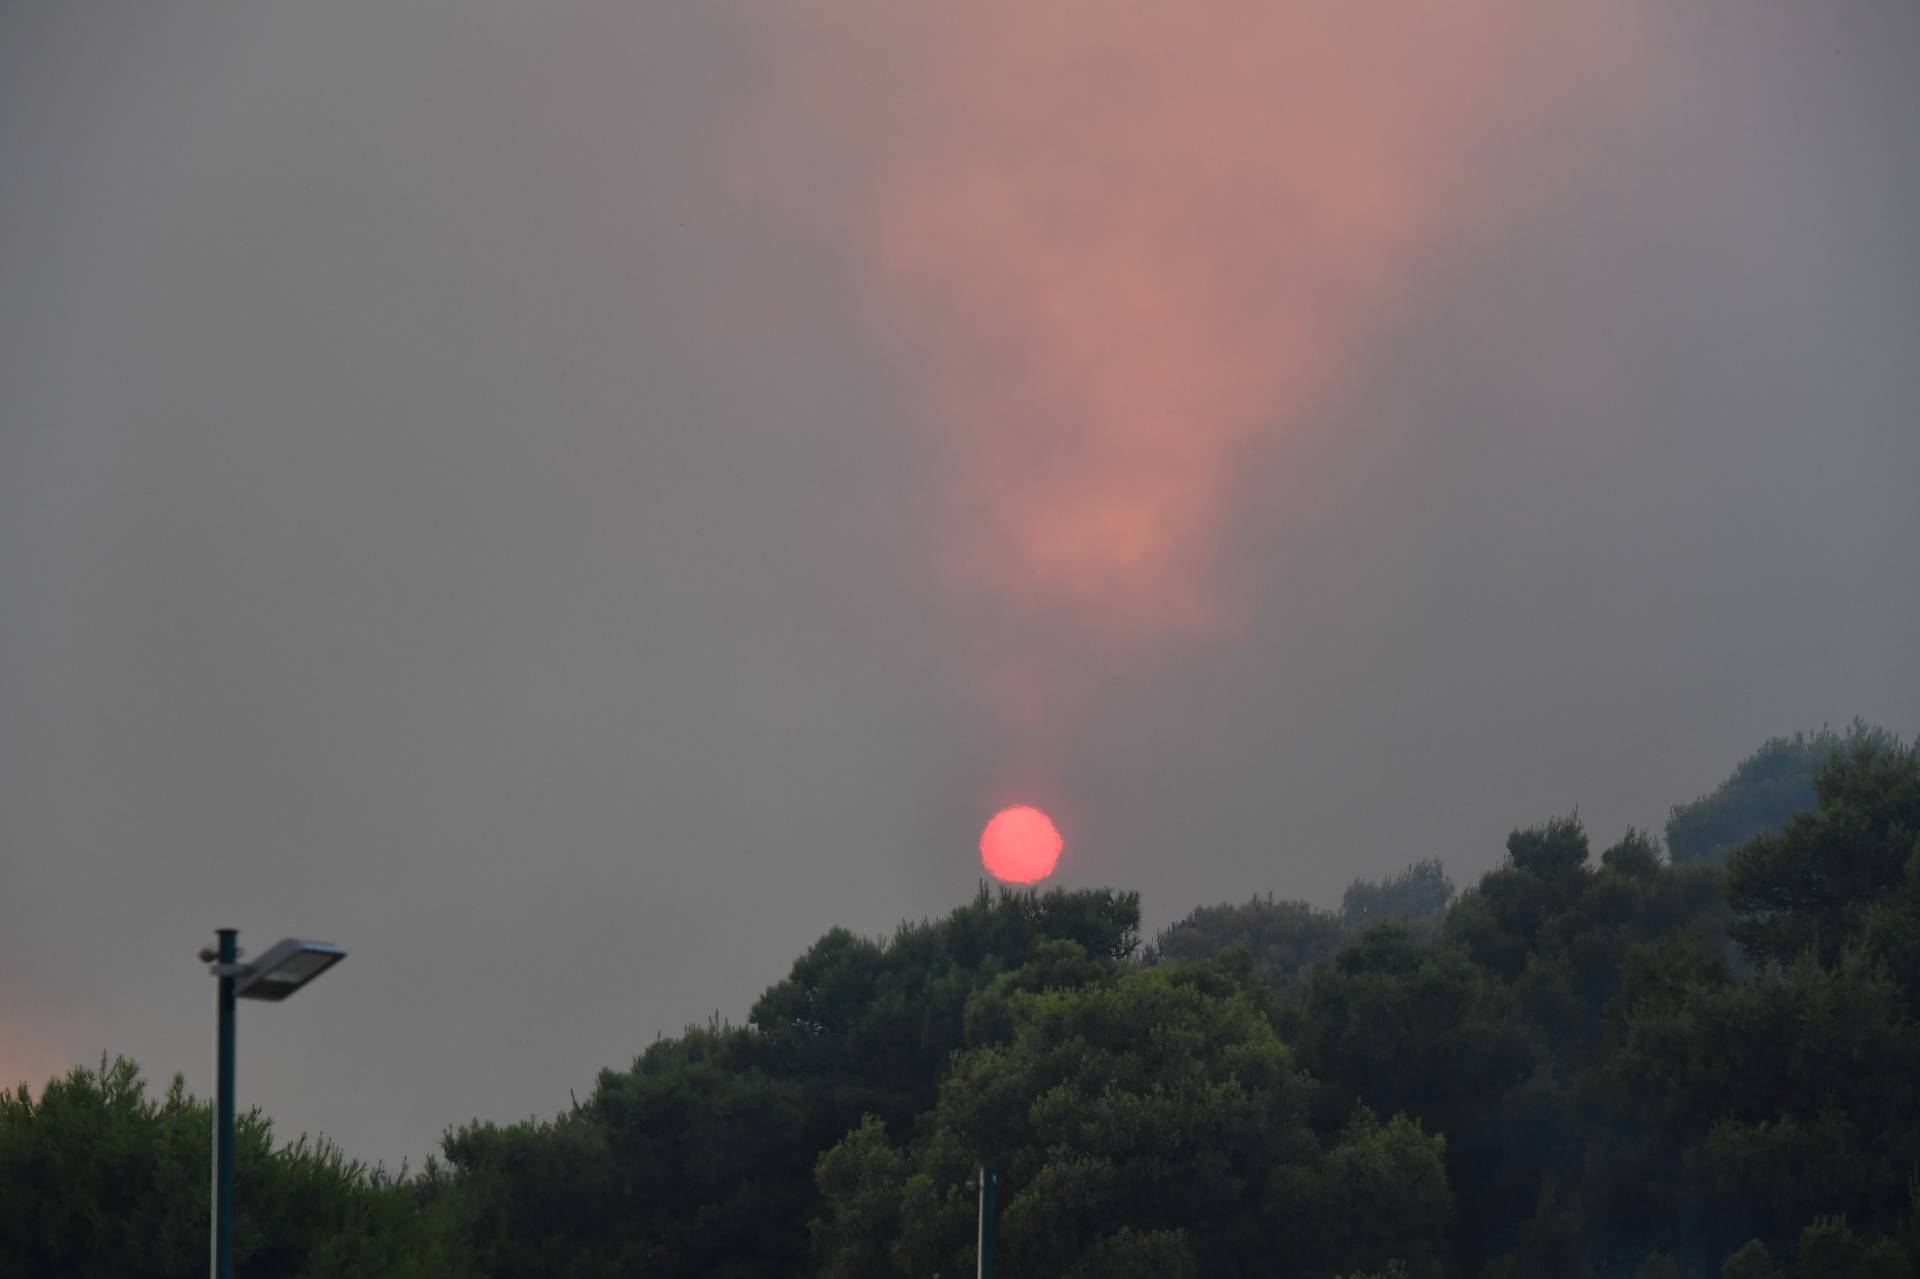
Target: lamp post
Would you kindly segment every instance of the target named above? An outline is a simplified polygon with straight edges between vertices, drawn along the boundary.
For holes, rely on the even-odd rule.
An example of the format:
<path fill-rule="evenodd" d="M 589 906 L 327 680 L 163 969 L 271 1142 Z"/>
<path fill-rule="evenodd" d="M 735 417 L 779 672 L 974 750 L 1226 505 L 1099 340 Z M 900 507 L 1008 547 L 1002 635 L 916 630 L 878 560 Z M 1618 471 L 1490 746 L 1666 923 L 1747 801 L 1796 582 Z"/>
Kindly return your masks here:
<path fill-rule="evenodd" d="M 239 963 L 236 929 L 218 929 L 218 947 L 201 950 L 200 956 L 217 980 L 217 1040 L 211 1260 L 211 1279 L 234 1279 L 235 1015 L 237 998 L 282 1001 L 347 955 L 344 949 L 328 943 L 290 939 L 279 942 L 252 964 Z"/>
<path fill-rule="evenodd" d="M 995 1253 L 997 1181 L 997 1171 L 984 1165 L 978 1168 L 978 1224 L 977 1247 L 977 1279 L 993 1279 L 995 1271 Z"/>

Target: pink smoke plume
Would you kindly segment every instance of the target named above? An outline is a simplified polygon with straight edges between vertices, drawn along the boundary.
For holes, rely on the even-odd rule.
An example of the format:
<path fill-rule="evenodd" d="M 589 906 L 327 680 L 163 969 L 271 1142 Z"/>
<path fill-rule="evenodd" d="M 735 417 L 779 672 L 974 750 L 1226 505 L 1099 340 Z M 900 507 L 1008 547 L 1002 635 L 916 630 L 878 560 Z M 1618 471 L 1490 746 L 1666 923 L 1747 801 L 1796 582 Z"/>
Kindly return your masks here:
<path fill-rule="evenodd" d="M 1552 171 L 1552 134 L 1631 97 L 1634 28 L 1627 7 L 1470 0 L 1445 5 L 1304 3 L 834 3 L 780 8 L 772 56 L 776 150 L 796 166 L 790 188 L 815 192 L 805 213 L 861 263 L 865 313 L 916 391 L 904 411 L 927 440 L 940 573 L 964 597 L 1130 633 L 1211 632 L 1238 611 L 1220 588 L 1219 553 L 1237 467 L 1251 443 L 1307 433 L 1314 409 L 1347 380 L 1364 377 L 1370 343 L 1401 306 L 1412 265 L 1464 226 L 1507 218 Z"/>

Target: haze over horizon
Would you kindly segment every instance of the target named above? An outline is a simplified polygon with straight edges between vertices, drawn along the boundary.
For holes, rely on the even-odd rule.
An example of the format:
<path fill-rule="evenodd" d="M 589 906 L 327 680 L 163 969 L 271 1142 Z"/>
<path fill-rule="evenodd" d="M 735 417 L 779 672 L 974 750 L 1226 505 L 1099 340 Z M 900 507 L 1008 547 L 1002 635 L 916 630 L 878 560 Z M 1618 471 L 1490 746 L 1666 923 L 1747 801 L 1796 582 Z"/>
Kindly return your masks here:
<path fill-rule="evenodd" d="M 1894 0 L 1704 8 L 1463 3 L 1443 21 L 1388 9 L 1226 4 L 1198 13 L 811 3 L 774 9 L 351 3 L 317 7 L 19 5 L 0 18 L 0 940 L 0 1078 L 37 1077 L 114 1051 L 208 1091 L 212 989 L 192 955 L 222 925 L 258 951 L 285 934 L 339 941 L 352 957 L 296 1003 L 243 1014 L 240 1101 L 370 1159 L 420 1158 L 448 1123 L 549 1113 L 663 1033 L 747 1006 L 832 924 L 873 934 L 964 901 L 980 877 L 979 830 L 1003 804 L 1045 808 L 1066 840 L 1054 883 L 1140 888 L 1154 928 L 1201 904 L 1268 892 L 1332 905 L 1348 882 L 1438 855 L 1462 884 L 1499 861 L 1506 831 L 1578 808 L 1599 841 L 1661 822 L 1770 736 L 1865 717 L 1910 737 L 1920 725 L 1919 469 L 1920 171 L 1907 140 L 1920 13 Z"/>

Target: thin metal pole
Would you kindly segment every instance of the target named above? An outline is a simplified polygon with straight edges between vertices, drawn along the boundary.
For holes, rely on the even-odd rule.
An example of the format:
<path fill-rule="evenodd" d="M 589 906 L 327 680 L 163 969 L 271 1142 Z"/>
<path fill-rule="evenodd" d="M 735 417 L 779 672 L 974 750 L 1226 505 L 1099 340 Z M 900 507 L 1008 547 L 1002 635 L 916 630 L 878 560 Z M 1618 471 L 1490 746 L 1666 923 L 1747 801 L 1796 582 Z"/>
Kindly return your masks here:
<path fill-rule="evenodd" d="M 234 1279 L 234 1187 L 235 1109 L 234 1092 L 235 1070 L 235 979 L 229 975 L 218 976 L 218 1012 L 212 1225 L 213 1247 L 211 1279 Z M 226 968 L 237 963 L 236 929 L 218 929 L 218 963 Z"/>
<path fill-rule="evenodd" d="M 996 1225 L 997 1171 L 982 1165 L 979 1169 L 979 1216 L 977 1250 L 977 1279 L 993 1279 L 995 1266 L 994 1261 Z"/>

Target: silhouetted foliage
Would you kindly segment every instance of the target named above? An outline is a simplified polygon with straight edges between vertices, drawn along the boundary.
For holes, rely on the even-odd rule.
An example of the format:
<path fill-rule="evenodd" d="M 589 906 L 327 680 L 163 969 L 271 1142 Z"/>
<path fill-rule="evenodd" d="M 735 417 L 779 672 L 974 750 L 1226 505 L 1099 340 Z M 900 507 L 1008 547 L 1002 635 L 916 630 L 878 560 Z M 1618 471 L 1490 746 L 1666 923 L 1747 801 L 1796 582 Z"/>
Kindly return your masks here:
<path fill-rule="evenodd" d="M 904 1152 L 888 1148 L 870 1121 L 824 1158 L 819 1169 L 828 1215 L 816 1223 L 816 1242 L 832 1273 L 963 1273 L 970 1265 L 975 1213 L 967 1176 L 982 1163 L 1001 1170 L 1004 1258 L 1008 1273 L 1056 1275 L 1183 1273 L 1229 1276 L 1262 1273 L 1277 1265 L 1302 1276 L 1331 1276 L 1337 1268 L 1402 1256 L 1422 1275 L 1439 1275 L 1450 1199 L 1440 1157 L 1443 1143 L 1404 1118 L 1384 1126 L 1363 1110 L 1327 1149 L 1309 1127 L 1313 1088 L 1256 1004 L 1198 972 L 1132 971 L 1092 986 L 1017 994 L 1009 1034 L 971 1048 L 955 1061 L 926 1130 Z M 862 1270 L 856 1261 L 883 1255 L 895 1269 Z M 873 1204 L 875 1186 L 889 1188 L 898 1207 Z"/>
<path fill-rule="evenodd" d="M 1736 847 L 1759 835 L 1781 831 L 1792 816 L 1816 807 L 1814 779 L 1838 751 L 1866 743 L 1889 748 L 1899 746 L 1897 736 L 1857 718 L 1842 735 L 1825 728 L 1815 733 L 1771 738 L 1711 793 L 1672 808 L 1665 832 L 1668 852 L 1675 864 L 1724 863 Z"/>
<path fill-rule="evenodd" d="M 577 1111 L 550 1124 L 472 1125 L 450 1136 L 446 1154 L 462 1185 L 456 1208 L 474 1223 L 522 1222 L 476 1254 L 472 1274 L 494 1276 L 546 1273 L 563 1256 L 582 1274 L 788 1275 L 807 1269 L 816 1161 L 869 1114 L 902 1134 L 930 1107 L 952 1054 L 964 1046 L 970 998 L 1107 974 L 1136 950 L 1139 916 L 1137 893 L 986 891 L 943 919 L 902 926 L 885 944 L 831 929 L 754 1005 L 748 1027 L 708 1026 L 653 1045 L 626 1071 L 603 1070 L 593 1094 Z M 526 1198 L 517 1178 L 556 1158 L 572 1166 Z M 583 1170 L 591 1176 L 550 1211 L 532 1206 Z"/>
<path fill-rule="evenodd" d="M 1794 815 L 1781 832 L 1761 834 L 1732 854 L 1727 867 L 1727 894 L 1734 913 L 1732 936 L 1756 959 L 1787 963 L 1808 949 L 1829 964 L 1863 932 L 1870 912 L 1909 886 L 1916 856 L 1920 854 L 1920 746 L 1907 748 L 1867 738 L 1835 755 L 1815 783 L 1818 811 Z"/>
<path fill-rule="evenodd" d="M 1154 946 L 1156 959 L 1191 962 L 1217 958 L 1232 948 L 1244 948 L 1251 971 L 1264 980 L 1280 984 L 1325 961 L 1339 948 L 1345 932 L 1340 918 L 1300 901 L 1276 901 L 1270 896 L 1250 899 L 1246 904 L 1200 907 L 1159 935 Z"/>
<path fill-rule="evenodd" d="M 203 1276 L 208 1266 L 212 1114 L 209 1104 L 189 1096 L 177 1076 L 163 1098 L 149 1097 L 135 1063 L 121 1058 L 47 1082 L 36 1097 L 26 1085 L 0 1095 L 0 1279 L 64 1276 L 169 1279 Z M 421 1178 L 388 1179 L 324 1142 L 273 1143 L 270 1125 L 255 1110 L 236 1116 L 236 1260 L 241 1273 L 273 1279 L 352 1279 L 429 1274 L 444 1250 L 420 1208 L 437 1202 L 443 1184 L 436 1165 Z"/>
<path fill-rule="evenodd" d="M 1454 897 L 1455 887 L 1439 858 L 1431 858 L 1414 863 L 1397 874 L 1375 881 L 1356 879 L 1343 894 L 1341 917 L 1349 929 L 1362 928 L 1389 922 L 1405 925 L 1441 920 Z"/>

